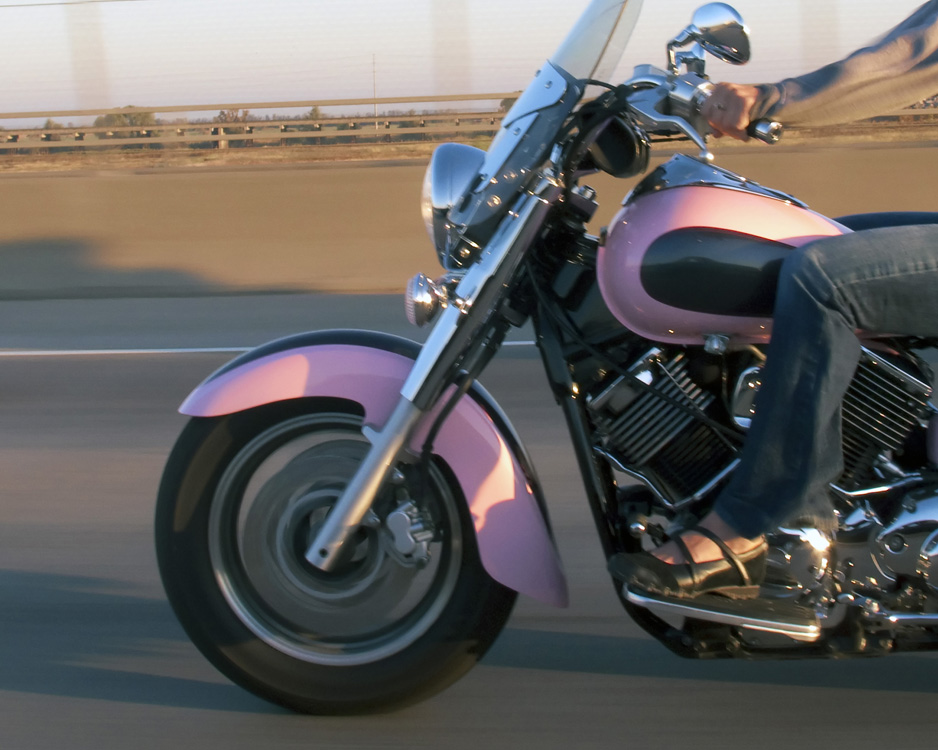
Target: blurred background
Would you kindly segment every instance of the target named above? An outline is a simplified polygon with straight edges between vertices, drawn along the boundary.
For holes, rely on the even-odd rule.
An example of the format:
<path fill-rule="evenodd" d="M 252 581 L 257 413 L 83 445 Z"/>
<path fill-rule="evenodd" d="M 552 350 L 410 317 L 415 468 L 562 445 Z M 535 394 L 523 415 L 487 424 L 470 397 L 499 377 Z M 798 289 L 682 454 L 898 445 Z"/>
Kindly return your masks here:
<path fill-rule="evenodd" d="M 415 0 L 406 3 L 371 0 L 8 0 L 0 3 L 0 112 L 178 105 L 215 102 L 286 101 L 346 98 L 464 94 L 522 89 L 538 66 L 555 49 L 587 3 L 583 0 L 506 1 L 500 0 Z M 781 3 L 741 0 L 734 3 L 750 27 L 754 54 L 750 64 L 731 73 L 739 81 L 773 80 L 832 61 L 886 31 L 921 3 L 916 0 L 793 0 Z M 638 62 L 664 63 L 664 43 L 689 21 L 697 0 L 647 0 L 621 72 L 622 78 Z M 713 66 L 713 76 L 722 77 L 723 67 Z"/>

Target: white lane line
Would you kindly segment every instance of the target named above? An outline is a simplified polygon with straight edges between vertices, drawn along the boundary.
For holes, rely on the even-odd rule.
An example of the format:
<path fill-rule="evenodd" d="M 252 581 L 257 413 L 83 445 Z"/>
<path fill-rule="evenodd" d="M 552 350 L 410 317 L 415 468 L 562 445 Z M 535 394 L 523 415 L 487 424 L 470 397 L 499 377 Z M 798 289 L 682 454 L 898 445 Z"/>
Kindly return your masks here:
<path fill-rule="evenodd" d="M 40 350 L 20 349 L 0 349 L 0 358 L 31 357 L 67 357 L 112 356 L 202 354 L 239 354 L 249 351 L 254 347 L 206 347 L 202 348 L 169 348 L 135 349 Z M 507 347 L 534 346 L 535 341 L 508 341 L 502 345 Z"/>

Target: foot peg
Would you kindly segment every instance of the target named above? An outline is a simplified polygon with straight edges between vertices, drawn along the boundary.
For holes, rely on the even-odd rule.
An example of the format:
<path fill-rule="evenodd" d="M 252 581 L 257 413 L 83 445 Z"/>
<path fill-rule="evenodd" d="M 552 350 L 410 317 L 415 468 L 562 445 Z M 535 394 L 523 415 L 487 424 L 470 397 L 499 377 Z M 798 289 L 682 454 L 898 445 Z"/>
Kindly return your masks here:
<path fill-rule="evenodd" d="M 680 616 L 758 631 L 783 635 L 800 642 L 816 642 L 820 636 L 821 630 L 817 616 L 813 611 L 786 600 L 756 599 L 730 599 L 721 596 L 708 594 L 693 598 L 666 597 L 625 587 L 624 592 L 626 600 L 634 605 L 647 609 L 659 615 Z"/>

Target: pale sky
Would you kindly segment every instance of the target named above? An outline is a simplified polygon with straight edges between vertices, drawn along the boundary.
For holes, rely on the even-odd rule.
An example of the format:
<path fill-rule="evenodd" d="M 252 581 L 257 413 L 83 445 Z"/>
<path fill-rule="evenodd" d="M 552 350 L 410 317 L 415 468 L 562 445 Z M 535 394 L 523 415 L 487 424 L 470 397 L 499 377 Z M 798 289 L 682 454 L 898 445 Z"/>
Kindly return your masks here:
<path fill-rule="evenodd" d="M 0 113 L 97 108 L 371 97 L 376 83 L 378 97 L 512 91 L 523 89 L 542 62 L 554 51 L 589 0 L 211 0 L 0 0 Z M 709 68 L 712 78 L 753 82 L 775 80 L 835 60 L 885 32 L 921 4 L 923 0 L 735 0 L 734 4 L 751 30 L 753 62 L 741 68 L 712 63 Z M 665 43 L 685 26 L 702 0 L 647 0 L 620 73 L 624 79 L 635 63 L 665 64 Z"/>

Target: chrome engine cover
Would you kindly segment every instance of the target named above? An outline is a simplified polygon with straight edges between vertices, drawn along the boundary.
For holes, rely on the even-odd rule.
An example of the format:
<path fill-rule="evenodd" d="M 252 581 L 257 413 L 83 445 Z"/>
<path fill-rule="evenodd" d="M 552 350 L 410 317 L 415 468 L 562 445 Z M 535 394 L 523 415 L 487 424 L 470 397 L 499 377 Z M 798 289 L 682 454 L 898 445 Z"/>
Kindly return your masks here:
<path fill-rule="evenodd" d="M 900 578 L 923 578 L 934 592 L 938 594 L 938 486 L 911 491 L 904 500 L 902 509 L 894 519 L 875 535 L 872 552 L 875 563 L 883 576 L 893 582 Z"/>
<path fill-rule="evenodd" d="M 768 569 L 766 579 L 766 583 L 788 589 L 793 594 L 797 596 L 814 594 L 819 590 L 830 571 L 832 548 L 831 540 L 817 529 L 807 528 L 779 528 L 768 536 L 769 548 Z"/>

